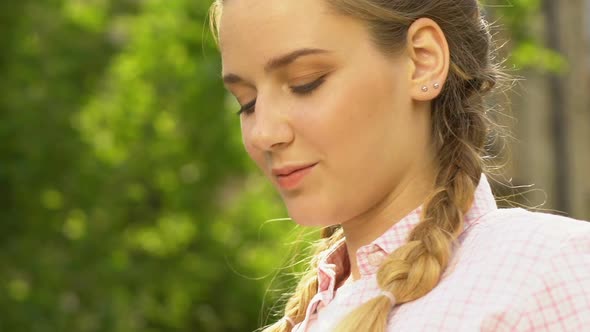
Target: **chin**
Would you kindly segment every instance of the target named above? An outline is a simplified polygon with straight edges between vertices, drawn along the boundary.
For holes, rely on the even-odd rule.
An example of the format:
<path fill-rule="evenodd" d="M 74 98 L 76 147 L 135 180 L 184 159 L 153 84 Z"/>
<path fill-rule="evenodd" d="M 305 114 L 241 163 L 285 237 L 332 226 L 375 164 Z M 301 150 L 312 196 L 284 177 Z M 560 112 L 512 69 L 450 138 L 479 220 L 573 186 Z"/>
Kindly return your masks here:
<path fill-rule="evenodd" d="M 311 211 L 293 211 L 288 209 L 289 217 L 296 223 L 301 226 L 308 227 L 318 227 L 322 228 L 336 225 L 340 223 L 338 218 L 333 217 L 329 217 L 324 215 L 316 209 Z"/>

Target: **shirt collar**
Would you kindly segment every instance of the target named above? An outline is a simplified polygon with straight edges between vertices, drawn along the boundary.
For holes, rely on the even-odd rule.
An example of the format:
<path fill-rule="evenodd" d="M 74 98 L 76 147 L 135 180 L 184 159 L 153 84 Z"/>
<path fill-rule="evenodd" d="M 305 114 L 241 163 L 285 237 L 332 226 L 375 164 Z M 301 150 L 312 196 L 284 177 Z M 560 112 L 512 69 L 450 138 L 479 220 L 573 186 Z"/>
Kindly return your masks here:
<path fill-rule="evenodd" d="M 362 277 L 368 276 L 376 273 L 383 259 L 388 255 L 407 242 L 408 235 L 419 222 L 422 210 L 422 205 L 411 212 L 371 243 L 360 248 L 356 253 L 358 266 Z M 349 272 L 348 256 L 344 238 L 331 248 L 325 251 L 322 256 L 318 268 L 318 292 L 329 290 L 333 292 L 336 286 L 336 282 L 340 282 Z M 492 211 L 498 209 L 490 186 L 486 176 L 483 173 L 474 195 L 474 202 L 464 217 L 463 232 L 484 215 Z"/>

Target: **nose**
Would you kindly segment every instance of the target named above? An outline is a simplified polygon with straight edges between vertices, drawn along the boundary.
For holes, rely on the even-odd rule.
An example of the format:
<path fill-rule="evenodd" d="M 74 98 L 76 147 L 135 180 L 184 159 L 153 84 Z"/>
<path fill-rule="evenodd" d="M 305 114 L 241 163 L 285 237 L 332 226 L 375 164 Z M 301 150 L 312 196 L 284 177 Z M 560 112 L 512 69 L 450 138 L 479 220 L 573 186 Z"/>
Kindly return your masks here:
<path fill-rule="evenodd" d="M 258 99 L 255 111 L 253 114 L 252 125 L 248 139 L 253 146 L 262 151 L 270 151 L 275 150 L 287 145 L 293 140 L 294 134 L 287 113 L 277 104 L 271 104 Z"/>

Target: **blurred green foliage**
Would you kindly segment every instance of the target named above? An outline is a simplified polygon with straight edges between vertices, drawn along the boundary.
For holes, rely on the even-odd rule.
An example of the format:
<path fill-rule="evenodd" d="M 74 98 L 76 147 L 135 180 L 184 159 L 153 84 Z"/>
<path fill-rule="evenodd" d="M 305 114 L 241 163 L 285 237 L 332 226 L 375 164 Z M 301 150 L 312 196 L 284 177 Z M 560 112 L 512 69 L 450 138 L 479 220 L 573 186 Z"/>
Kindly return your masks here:
<path fill-rule="evenodd" d="M 0 202 L 3 212 L 0 239 L 0 332 L 85 331 L 250 331 L 260 326 L 279 292 L 269 292 L 269 283 L 280 290 L 289 284 L 289 276 L 273 279 L 278 268 L 285 265 L 287 253 L 297 239 L 294 225 L 287 221 L 264 222 L 269 219 L 287 216 L 277 196 L 248 159 L 242 148 L 234 103 L 225 94 L 219 77 L 220 59 L 207 27 L 208 0 L 19 0 L 0 3 L 0 151 Z M 515 1 L 514 6 L 501 9 L 515 35 L 524 43 L 516 61 L 525 63 L 538 48 L 528 33 L 519 32 L 522 14 L 531 15 L 537 1 Z"/>
<path fill-rule="evenodd" d="M 498 33 L 510 39 L 510 55 L 509 62 L 519 69 L 530 69 L 538 71 L 557 73 L 565 73 L 568 69 L 568 64 L 564 57 L 560 54 L 553 50 L 543 47 L 543 40 L 539 40 L 542 35 L 543 17 L 540 15 L 542 0 L 484 0 L 485 8 L 497 22 L 492 22 L 492 25 L 503 33 Z"/>

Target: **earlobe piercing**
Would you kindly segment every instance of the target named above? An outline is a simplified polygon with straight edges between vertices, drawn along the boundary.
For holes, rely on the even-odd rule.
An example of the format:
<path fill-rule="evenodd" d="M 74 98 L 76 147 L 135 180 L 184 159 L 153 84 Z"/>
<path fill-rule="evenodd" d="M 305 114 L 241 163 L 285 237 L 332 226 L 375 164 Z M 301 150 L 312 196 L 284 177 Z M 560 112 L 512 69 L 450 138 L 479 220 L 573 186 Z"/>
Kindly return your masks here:
<path fill-rule="evenodd" d="M 434 89 L 439 89 L 440 88 L 440 84 L 438 83 L 434 83 L 433 85 Z"/>
<path fill-rule="evenodd" d="M 422 89 L 420 89 L 424 92 L 428 92 L 428 87 L 426 86 L 422 86 Z"/>

